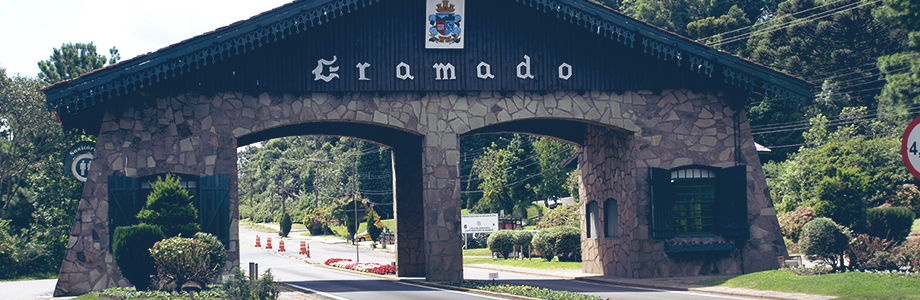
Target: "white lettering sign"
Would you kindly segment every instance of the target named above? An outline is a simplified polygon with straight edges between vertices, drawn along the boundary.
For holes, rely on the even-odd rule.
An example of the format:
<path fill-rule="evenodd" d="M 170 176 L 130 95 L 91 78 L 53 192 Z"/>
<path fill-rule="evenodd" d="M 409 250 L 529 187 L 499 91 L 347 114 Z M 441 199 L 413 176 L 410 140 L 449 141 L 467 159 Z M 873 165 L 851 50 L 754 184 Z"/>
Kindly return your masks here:
<path fill-rule="evenodd" d="M 435 70 L 436 76 L 435 80 L 456 80 L 455 67 L 449 63 L 445 65 L 441 63 L 439 63 L 432 66 Z"/>
<path fill-rule="evenodd" d="M 533 79 L 534 77 L 531 73 L 530 61 L 530 57 L 528 55 L 524 55 L 524 61 L 517 65 L 517 77 L 523 79 Z"/>
<path fill-rule="evenodd" d="M 488 64 L 484 62 L 480 62 L 480 63 L 477 67 L 477 77 L 483 79 L 494 79 L 494 75 L 491 72 L 491 66 Z"/>
<path fill-rule="evenodd" d="M 340 76 L 334 72 L 338 71 L 339 67 L 331 67 L 332 64 L 336 63 L 337 57 L 333 55 L 333 59 L 334 60 L 330 61 L 323 59 L 318 60 L 317 66 L 312 72 L 315 76 L 315 81 L 322 80 L 329 83 L 332 79 L 339 77 Z M 331 66 L 328 69 L 329 71 L 329 75 L 323 75 L 325 67 L 323 66 Z"/>
<path fill-rule="evenodd" d="M 355 66 L 359 69 L 359 79 L 357 80 L 370 80 L 370 79 L 366 77 L 365 69 L 369 67 L 370 65 L 369 63 L 365 62 L 364 63 L 360 63 Z"/>
<path fill-rule="evenodd" d="M 404 62 L 402 62 L 397 66 L 396 70 L 397 74 L 397 78 L 404 80 L 414 80 L 414 76 L 411 75 L 411 67 L 407 64 Z M 405 70 L 404 72 L 402 71 Z"/>
<path fill-rule="evenodd" d="M 560 79 L 567 80 L 572 76 L 572 66 L 566 63 L 562 63 L 558 68 L 558 75 Z"/>

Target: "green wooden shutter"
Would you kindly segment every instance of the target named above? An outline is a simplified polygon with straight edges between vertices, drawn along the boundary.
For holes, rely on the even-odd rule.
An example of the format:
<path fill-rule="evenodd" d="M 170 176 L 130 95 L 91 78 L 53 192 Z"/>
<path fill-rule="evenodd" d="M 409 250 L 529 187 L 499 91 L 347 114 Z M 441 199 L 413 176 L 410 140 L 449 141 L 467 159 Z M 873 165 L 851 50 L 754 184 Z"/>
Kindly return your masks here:
<path fill-rule="evenodd" d="M 720 233 L 723 237 L 735 239 L 746 239 L 749 235 L 750 230 L 748 224 L 747 197 L 748 186 L 747 177 L 747 166 L 743 165 L 721 169 L 717 175 L 717 203 L 719 218 L 718 228 Z"/>
<path fill-rule="evenodd" d="M 651 210 L 650 226 L 652 238 L 656 238 L 663 239 L 672 237 L 674 233 L 671 214 L 671 186 L 670 171 L 665 169 L 657 168 L 649 168 L 649 182 L 650 186 Z"/>
<path fill-rule="evenodd" d="M 109 243 L 111 244 L 115 228 L 123 226 L 129 226 L 138 224 L 136 216 L 145 203 L 142 199 L 138 199 L 139 187 L 139 180 L 135 178 L 114 175 L 108 177 L 108 202 L 109 210 L 108 215 L 109 223 L 108 228 L 110 235 Z"/>
<path fill-rule="evenodd" d="M 212 176 L 199 178 L 199 220 L 201 232 L 209 233 L 217 237 L 227 247 L 229 244 L 229 191 L 230 185 L 229 174 L 220 174 Z"/>

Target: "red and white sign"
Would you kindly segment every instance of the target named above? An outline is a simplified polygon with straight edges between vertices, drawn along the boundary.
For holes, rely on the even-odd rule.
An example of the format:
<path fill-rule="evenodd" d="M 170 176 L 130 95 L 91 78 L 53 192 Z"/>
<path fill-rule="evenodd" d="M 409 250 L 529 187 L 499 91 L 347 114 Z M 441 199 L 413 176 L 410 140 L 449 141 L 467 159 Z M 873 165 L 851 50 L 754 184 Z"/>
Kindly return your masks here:
<path fill-rule="evenodd" d="M 920 159 L 920 139 L 920 122 L 920 117 L 916 118 L 908 125 L 902 138 L 902 147 L 901 151 L 903 160 L 908 169 L 914 177 L 920 179 Z"/>

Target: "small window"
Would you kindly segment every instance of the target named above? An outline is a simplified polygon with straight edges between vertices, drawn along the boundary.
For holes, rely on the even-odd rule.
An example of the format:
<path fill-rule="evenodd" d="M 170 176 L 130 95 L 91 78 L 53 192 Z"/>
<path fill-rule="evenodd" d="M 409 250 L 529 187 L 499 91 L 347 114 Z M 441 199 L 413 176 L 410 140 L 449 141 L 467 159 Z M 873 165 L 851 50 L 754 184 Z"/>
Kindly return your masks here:
<path fill-rule="evenodd" d="M 671 172 L 672 208 L 674 231 L 677 234 L 711 233 L 715 232 L 716 179 L 715 172 L 703 169 L 683 169 Z"/>
<path fill-rule="evenodd" d="M 587 204 L 587 238 L 598 238 L 597 227 L 598 221 L 598 205 L 596 201 L 593 201 Z"/>
<path fill-rule="evenodd" d="M 609 199 L 604 202 L 604 207 L 605 215 L 604 219 L 605 229 L 605 237 L 619 237 L 618 228 L 618 210 L 617 201 L 613 199 Z"/>

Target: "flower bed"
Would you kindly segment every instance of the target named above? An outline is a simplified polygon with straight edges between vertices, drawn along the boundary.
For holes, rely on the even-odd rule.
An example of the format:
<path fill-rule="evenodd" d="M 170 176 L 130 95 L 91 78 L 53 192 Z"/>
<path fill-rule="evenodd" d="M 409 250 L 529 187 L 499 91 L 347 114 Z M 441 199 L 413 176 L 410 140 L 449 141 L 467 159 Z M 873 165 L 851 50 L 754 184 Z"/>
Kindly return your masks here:
<path fill-rule="evenodd" d="M 389 264 L 369 263 L 356 263 L 349 259 L 332 258 L 327 260 L 324 264 L 329 266 L 363 272 L 372 273 L 380 275 L 392 274 L 396 273 L 395 267 Z"/>
<path fill-rule="evenodd" d="M 515 285 L 503 284 L 485 281 L 473 280 L 464 281 L 446 282 L 446 285 L 497 292 L 541 299 L 562 300 L 599 300 L 604 298 L 592 295 L 580 294 L 568 291 L 553 290 L 545 288 L 522 285 Z"/>

